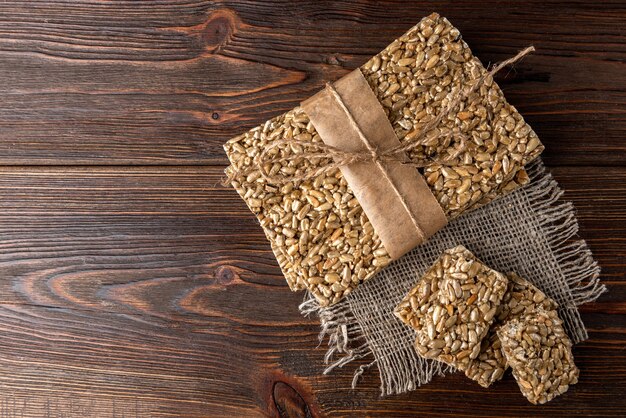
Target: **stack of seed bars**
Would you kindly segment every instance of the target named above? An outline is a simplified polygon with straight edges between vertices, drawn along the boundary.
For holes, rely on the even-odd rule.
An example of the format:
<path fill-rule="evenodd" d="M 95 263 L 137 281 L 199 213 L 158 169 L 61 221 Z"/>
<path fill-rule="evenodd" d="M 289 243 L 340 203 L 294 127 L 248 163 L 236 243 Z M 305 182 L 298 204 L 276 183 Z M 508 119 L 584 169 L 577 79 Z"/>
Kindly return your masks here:
<path fill-rule="evenodd" d="M 255 163 L 261 151 L 275 141 L 290 140 L 289 145 L 271 150 L 271 156 L 285 158 L 281 163 L 268 164 L 265 168 L 270 175 L 299 176 L 333 162 L 330 158 L 302 158 L 305 144 L 322 140 L 302 107 L 297 107 L 228 141 L 224 147 L 231 164 L 225 172 L 234 177 L 232 185 L 259 220 L 291 290 L 309 290 L 322 306 L 334 304 L 389 263 L 391 258 L 339 169 L 321 174 L 315 179 L 271 185 L 262 176 Z M 539 139 L 514 106 L 508 103 L 501 90 L 490 76 L 484 83 L 435 128 L 428 132 L 423 143 L 409 152 L 411 158 L 432 161 L 420 170 L 433 194 L 449 220 L 497 199 L 529 181 L 524 166 L 539 156 L 544 148 Z M 401 144 L 416 142 L 424 125 L 436 118 L 449 101 L 487 72 L 462 39 L 460 32 L 444 17 L 432 13 L 359 68 L 380 102 Z M 468 138 L 460 154 L 461 137 Z M 445 166 L 436 162 L 446 160 Z"/>
<path fill-rule="evenodd" d="M 488 387 L 494 382 L 501 379 L 509 366 L 522 392 L 532 404 L 542 404 L 567 391 L 569 385 L 577 383 L 578 370 L 574 363 L 571 351 L 571 343 L 564 330 L 557 313 L 557 304 L 538 289 L 514 273 L 510 273 L 506 276 L 486 266 L 462 245 L 444 252 L 397 307 L 395 313 L 403 322 L 416 330 L 415 349 L 423 357 L 440 361 L 455 367 L 484 387 Z"/>

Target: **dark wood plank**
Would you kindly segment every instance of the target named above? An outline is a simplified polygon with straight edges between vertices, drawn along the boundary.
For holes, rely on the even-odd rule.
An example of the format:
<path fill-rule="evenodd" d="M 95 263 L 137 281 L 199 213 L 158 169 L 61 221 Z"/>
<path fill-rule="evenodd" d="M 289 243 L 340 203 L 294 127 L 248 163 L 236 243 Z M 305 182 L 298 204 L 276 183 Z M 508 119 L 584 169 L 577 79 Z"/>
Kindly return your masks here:
<path fill-rule="evenodd" d="M 2 336 L 0 371 L 0 412 L 3 404 L 12 409 L 11 403 L 24 404 L 25 416 L 141 416 L 260 416 L 271 409 L 273 387 L 276 382 L 293 382 L 279 366 L 305 359 L 310 351 L 306 344 L 315 339 L 316 325 L 311 321 L 304 325 L 295 325 L 288 321 L 253 325 L 217 315 L 198 324 L 188 321 L 173 322 L 146 317 L 88 313 L 72 310 L 10 305 L 2 305 L 0 309 L 0 332 Z M 79 415 L 76 406 L 89 410 L 87 415 Z M 302 393 L 313 406 L 313 400 L 299 387 Z M 290 339 L 283 338 L 288 332 Z"/>
<path fill-rule="evenodd" d="M 198 324 L 181 321 L 174 322 L 131 315 L 113 315 L 29 306 L 1 305 L 0 310 L 0 333 L 2 337 L 0 371 L 0 409 L 21 416 L 117 416 L 167 416 L 211 417 L 236 416 L 258 416 L 277 413 L 287 408 L 275 406 L 289 404 L 294 416 L 310 414 L 314 416 L 440 416 L 622 416 L 626 369 L 623 347 L 626 341 L 622 327 L 606 326 L 607 316 L 587 315 L 586 320 L 591 322 L 591 339 L 575 348 L 574 354 L 581 369 L 581 382 L 563 396 L 542 407 L 533 407 L 521 396 L 511 376 L 489 390 L 483 389 L 457 374 L 440 378 L 412 393 L 379 399 L 378 377 L 372 369 L 365 374 L 357 391 L 350 391 L 351 369 L 340 369 L 328 376 L 319 375 L 324 348 L 315 348 L 317 327 L 314 321 L 302 322 L 295 310 L 284 310 L 284 322 L 247 324 L 217 316 Z"/>
<path fill-rule="evenodd" d="M 588 0 L 509 2 L 437 1 L 429 3 L 394 1 L 209 2 L 200 0 L 161 0 L 104 2 L 63 0 L 1 1 L 0 5 L 0 358 L 0 417 L 231 416 L 624 416 L 626 382 L 626 178 L 625 113 L 626 7 L 622 1 L 592 2 Z M 380 399 L 376 369 L 366 372 L 357 391 L 349 390 L 352 367 L 320 376 L 325 346 L 317 347 L 318 321 L 301 317 L 296 308 L 303 295 L 289 292 L 259 226 L 235 192 L 218 185 L 225 159 L 220 146 L 226 139 L 287 109 L 360 64 L 434 9 L 451 19 L 483 62 L 499 61 L 532 42 L 539 51 L 498 78 L 508 98 L 525 115 L 546 144 L 546 160 L 555 175 L 577 207 L 581 231 L 603 268 L 602 278 L 611 291 L 581 309 L 592 338 L 574 349 L 582 380 L 564 396 L 542 407 L 533 407 L 524 400 L 511 377 L 487 391 L 458 375 L 446 376 L 412 393 Z"/>
<path fill-rule="evenodd" d="M 516 70 L 499 78 L 509 100 L 519 108 L 547 145 L 546 158 L 551 164 L 601 164 L 624 165 L 626 149 L 623 139 L 626 132 L 626 80 L 623 76 L 623 64 L 626 57 L 626 8 L 621 0 L 603 2 L 600 8 L 595 1 L 533 1 L 525 2 L 475 1 L 437 2 L 364 1 L 234 2 L 181 1 L 105 2 L 43 0 L 39 1 L 5 1 L 0 4 L 0 164 L 222 164 L 226 162 L 220 146 L 225 140 L 291 107 L 320 88 L 325 80 L 333 80 L 360 65 L 428 13 L 436 9 L 458 26 L 478 57 L 487 62 L 499 61 L 532 42 L 539 51 L 516 66 Z"/>
<path fill-rule="evenodd" d="M 301 317 L 296 308 L 303 296 L 288 290 L 259 227 L 235 192 L 217 185 L 221 173 L 219 167 L 114 167 L 86 168 L 0 167 L 0 267 L 4 275 L 0 283 L 0 411 L 21 411 L 22 416 L 60 415 L 111 416 L 120 409 L 132 416 L 321 416 L 523 416 L 622 415 L 626 385 L 626 275 L 623 262 L 626 256 L 626 168 L 558 167 L 552 171 L 578 209 L 581 231 L 603 267 L 603 277 L 610 290 L 599 302 L 585 306 L 582 313 L 592 339 L 576 347 L 575 354 L 582 373 L 581 382 L 566 395 L 542 407 L 533 407 L 524 400 L 511 377 L 487 391 L 458 375 L 445 377 L 409 394 L 380 399 L 376 370 L 366 372 L 357 391 L 349 390 L 353 368 L 340 369 L 328 376 L 320 376 L 325 346 L 317 347 L 318 322 Z"/>
<path fill-rule="evenodd" d="M 263 234 L 244 203 L 234 191 L 219 185 L 220 169 L 216 167 L 179 167 L 161 168 L 101 167 L 97 168 L 0 168 L 0 234 L 3 238 L 1 261 L 15 282 L 5 281 L 0 284 L 0 302 L 20 301 L 20 278 L 27 278 L 47 293 L 50 287 L 49 279 L 62 283 L 67 280 L 65 287 L 75 292 L 91 291 L 79 297 L 89 299 L 80 303 L 97 305 L 105 302 L 105 295 L 96 283 L 139 282 L 155 275 L 179 277 L 182 285 L 214 276 L 235 274 L 244 280 L 266 285 L 283 285 L 276 263 Z M 567 192 L 565 196 L 576 204 L 582 235 L 602 263 L 604 280 L 619 287 L 625 278 L 622 256 L 626 251 L 626 216 L 623 212 L 626 202 L 626 168 L 586 168 L 562 167 L 551 170 Z M 619 301 L 626 295 L 626 288 L 607 294 L 608 300 Z M 66 306 L 53 304 L 51 295 L 29 294 L 33 298 L 42 297 L 46 306 Z"/>

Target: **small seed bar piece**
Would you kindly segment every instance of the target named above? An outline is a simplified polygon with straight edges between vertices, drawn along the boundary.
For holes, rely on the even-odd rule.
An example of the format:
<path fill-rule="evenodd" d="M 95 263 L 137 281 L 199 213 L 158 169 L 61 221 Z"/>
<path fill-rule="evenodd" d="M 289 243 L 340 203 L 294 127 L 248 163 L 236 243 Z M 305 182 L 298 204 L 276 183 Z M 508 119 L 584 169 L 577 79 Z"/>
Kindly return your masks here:
<path fill-rule="evenodd" d="M 557 304 L 540 290 L 513 272 L 506 275 L 509 280 L 507 290 L 496 313 L 494 324 L 483 340 L 480 354 L 469 366 L 465 372 L 466 376 L 476 381 L 483 387 L 489 387 L 492 383 L 501 379 L 508 366 L 506 359 L 501 349 L 501 344 L 497 334 L 497 328 L 506 322 L 535 312 L 540 309 L 546 311 L 551 311 L 557 309 Z"/>
<path fill-rule="evenodd" d="M 541 310 L 527 316 L 509 321 L 500 328 L 498 332 L 503 351 L 516 379 L 522 393 L 532 404 L 543 404 L 568 390 L 569 386 L 577 383 L 579 371 L 575 364 L 571 350 L 572 343 L 567 336 L 560 320 L 555 310 L 545 312 Z"/>
<path fill-rule="evenodd" d="M 415 346 L 419 354 L 426 358 L 436 359 L 465 371 L 472 360 L 480 354 L 481 341 L 489 330 L 507 286 L 507 280 L 504 275 L 484 265 L 468 250 L 461 245 L 445 252 L 424 275 L 419 282 L 398 306 L 395 312 L 398 317 L 417 331 Z"/>

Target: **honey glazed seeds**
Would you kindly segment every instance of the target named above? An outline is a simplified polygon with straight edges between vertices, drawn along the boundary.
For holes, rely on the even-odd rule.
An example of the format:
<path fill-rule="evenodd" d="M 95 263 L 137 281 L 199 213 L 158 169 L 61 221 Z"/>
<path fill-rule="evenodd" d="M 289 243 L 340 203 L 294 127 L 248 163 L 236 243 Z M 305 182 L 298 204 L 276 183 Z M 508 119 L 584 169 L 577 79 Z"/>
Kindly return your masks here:
<path fill-rule="evenodd" d="M 416 330 L 415 348 L 422 357 L 438 360 L 462 370 L 466 370 L 470 364 L 480 353 L 482 340 L 487 333 L 506 289 L 507 281 L 506 277 L 500 273 L 485 266 L 464 247 L 460 246 L 445 252 L 424 275 L 396 309 L 396 315 Z"/>

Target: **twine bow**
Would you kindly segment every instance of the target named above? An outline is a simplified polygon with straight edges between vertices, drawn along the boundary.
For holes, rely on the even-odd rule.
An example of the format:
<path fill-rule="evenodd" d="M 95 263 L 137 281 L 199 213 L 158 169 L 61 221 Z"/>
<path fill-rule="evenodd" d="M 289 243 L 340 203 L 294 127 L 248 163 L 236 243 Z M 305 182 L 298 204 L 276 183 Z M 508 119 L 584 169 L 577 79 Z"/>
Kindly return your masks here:
<path fill-rule="evenodd" d="M 382 151 L 372 148 L 360 151 L 343 151 L 336 147 L 320 142 L 298 141 L 297 144 L 310 150 L 301 153 L 282 156 L 272 155 L 271 152 L 276 148 L 294 143 L 294 139 L 287 139 L 277 140 L 266 146 L 249 168 L 237 170 L 230 170 L 223 182 L 224 186 L 230 184 L 240 175 L 247 175 L 258 170 L 261 176 L 267 183 L 282 184 L 312 179 L 320 175 L 334 170 L 339 167 L 361 162 L 377 162 L 381 163 L 398 162 L 418 167 L 422 167 L 433 162 L 445 165 L 456 158 L 466 149 L 466 137 L 458 133 L 447 133 L 444 137 L 457 136 L 462 140 L 452 154 L 442 159 L 435 160 L 429 157 L 417 158 L 409 158 L 407 152 L 423 145 L 426 140 L 426 135 L 452 113 L 457 106 L 483 85 L 486 79 L 493 76 L 506 66 L 517 62 L 536 49 L 532 45 L 521 51 L 513 57 L 494 65 L 489 71 L 473 81 L 471 85 L 448 102 L 435 118 L 423 125 L 413 141 Z M 304 173 L 296 175 L 271 175 L 266 167 L 270 167 L 274 164 L 292 161 L 301 158 L 309 159 L 318 158 L 331 158 L 333 162 L 311 169 Z M 333 96 L 346 113 L 350 115 L 338 93 L 330 83 L 326 83 L 325 87 Z M 352 117 L 350 122 L 356 130 L 361 131 Z"/>

